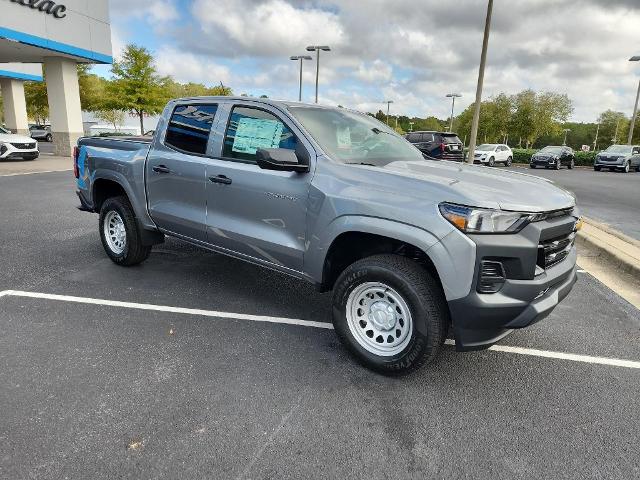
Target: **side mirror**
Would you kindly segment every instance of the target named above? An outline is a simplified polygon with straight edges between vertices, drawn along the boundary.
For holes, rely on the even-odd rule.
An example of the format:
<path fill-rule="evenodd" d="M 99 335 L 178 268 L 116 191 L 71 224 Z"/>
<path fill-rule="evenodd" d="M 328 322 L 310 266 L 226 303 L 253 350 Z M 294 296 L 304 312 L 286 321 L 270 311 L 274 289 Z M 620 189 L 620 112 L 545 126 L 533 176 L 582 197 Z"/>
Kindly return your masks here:
<path fill-rule="evenodd" d="M 257 149 L 256 154 L 257 163 L 260 168 L 268 170 L 282 171 L 305 172 L 309 172 L 309 166 L 308 162 L 301 162 L 298 154 L 294 150 L 279 148 L 265 148 L 263 149 Z"/>

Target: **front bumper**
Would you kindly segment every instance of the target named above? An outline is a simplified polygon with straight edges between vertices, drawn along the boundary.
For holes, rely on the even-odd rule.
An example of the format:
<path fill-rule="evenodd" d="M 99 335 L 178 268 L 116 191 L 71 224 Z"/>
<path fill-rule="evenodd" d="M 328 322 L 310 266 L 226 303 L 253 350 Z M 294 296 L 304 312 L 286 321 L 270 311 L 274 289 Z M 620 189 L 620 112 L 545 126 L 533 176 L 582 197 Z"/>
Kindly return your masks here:
<path fill-rule="evenodd" d="M 1 155 L 0 160 L 9 159 L 16 159 L 33 160 L 39 157 L 39 151 L 8 151 Z"/>
<path fill-rule="evenodd" d="M 598 167 L 613 168 L 623 168 L 624 166 L 625 159 L 621 159 L 609 161 L 604 161 L 596 158 L 594 162 L 594 166 Z"/>
<path fill-rule="evenodd" d="M 471 239 L 476 243 L 476 265 L 473 282 L 470 292 L 466 297 L 449 301 L 449 306 L 457 351 L 464 351 L 486 349 L 515 329 L 527 327 L 545 318 L 571 290 L 577 279 L 576 268 L 576 246 L 572 246 L 570 252 L 562 261 L 543 270 L 535 267 L 539 241 L 557 236 L 573 229 L 575 222 L 574 216 L 549 222 L 545 225 L 531 224 L 520 233 L 513 236 L 477 236 Z M 490 294 L 477 292 L 480 263 L 483 259 L 500 260 L 505 268 L 507 278 L 499 292 Z"/>

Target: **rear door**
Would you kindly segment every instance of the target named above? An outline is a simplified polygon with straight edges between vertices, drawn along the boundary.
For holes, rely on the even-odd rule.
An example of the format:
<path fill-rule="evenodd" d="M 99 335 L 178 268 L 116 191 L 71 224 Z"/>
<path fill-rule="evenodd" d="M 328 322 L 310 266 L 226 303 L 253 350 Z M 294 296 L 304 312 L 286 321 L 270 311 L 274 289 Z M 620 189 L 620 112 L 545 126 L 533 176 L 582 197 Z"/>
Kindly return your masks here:
<path fill-rule="evenodd" d="M 306 231 L 307 202 L 312 174 L 266 170 L 261 169 L 256 163 L 256 148 L 284 148 L 304 152 L 308 155 L 312 150 L 296 126 L 275 107 L 247 102 L 240 104 L 228 104 L 223 107 L 230 112 L 225 130 L 221 122 L 218 128 L 221 132 L 221 144 L 215 148 L 220 153 L 210 160 L 207 170 L 207 237 L 210 244 L 260 261 L 279 268 L 302 271 L 304 250 L 307 242 Z M 315 163 L 311 159 L 311 173 Z"/>
<path fill-rule="evenodd" d="M 147 196 L 149 213 L 154 222 L 163 230 L 200 241 L 206 241 L 206 173 L 208 144 L 211 130 L 216 120 L 217 104 L 204 102 L 180 104 L 176 105 L 167 121 L 166 128 L 159 127 L 147 160 L 146 169 Z"/>

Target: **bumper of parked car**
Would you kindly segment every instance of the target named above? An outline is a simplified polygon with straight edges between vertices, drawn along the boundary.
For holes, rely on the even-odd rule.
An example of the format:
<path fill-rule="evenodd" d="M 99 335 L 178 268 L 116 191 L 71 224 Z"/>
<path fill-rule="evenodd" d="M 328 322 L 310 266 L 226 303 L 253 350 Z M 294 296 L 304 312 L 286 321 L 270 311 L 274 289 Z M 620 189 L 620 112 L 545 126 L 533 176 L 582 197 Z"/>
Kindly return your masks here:
<path fill-rule="evenodd" d="M 603 167 L 609 167 L 620 168 L 624 166 L 625 159 L 623 158 L 614 160 L 606 161 L 596 158 L 594 162 L 594 166 Z"/>
<path fill-rule="evenodd" d="M 37 143 L 35 148 L 26 149 L 22 149 L 16 148 L 10 144 L 2 143 L 4 144 L 0 144 L 0 160 L 11 159 L 19 159 L 32 160 L 38 158 L 39 152 L 37 148 Z"/>

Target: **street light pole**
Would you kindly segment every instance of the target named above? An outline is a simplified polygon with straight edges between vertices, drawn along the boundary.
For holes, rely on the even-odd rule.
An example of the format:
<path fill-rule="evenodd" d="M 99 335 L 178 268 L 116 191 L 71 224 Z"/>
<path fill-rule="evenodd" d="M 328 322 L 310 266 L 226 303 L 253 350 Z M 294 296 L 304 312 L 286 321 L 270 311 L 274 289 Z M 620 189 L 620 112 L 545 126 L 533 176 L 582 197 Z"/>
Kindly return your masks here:
<path fill-rule="evenodd" d="M 597 151 L 597 144 L 599 131 L 600 123 L 598 123 L 597 126 L 594 142 L 594 151 Z"/>
<path fill-rule="evenodd" d="M 413 130 L 413 128 L 414 122 L 409 122 L 409 127 L 410 125 L 409 131 L 412 132 Z"/>
<path fill-rule="evenodd" d="M 493 0 L 488 0 L 487 11 L 484 32 L 482 49 L 478 77 L 474 110 L 469 148 L 467 162 L 469 163 L 473 163 L 476 143 L 481 103 L 484 74 L 488 44 L 491 22 Z"/>
<path fill-rule="evenodd" d="M 637 93 L 636 96 L 633 113 L 631 120 L 630 128 L 628 138 L 628 145 L 631 145 L 633 137 L 633 133 L 635 124 L 635 120 L 637 115 L 639 96 L 640 98 L 640 80 L 639 80 Z M 640 61 L 640 55 L 638 56 L 634 56 L 629 59 L 629 61 Z"/>
<path fill-rule="evenodd" d="M 393 100 L 387 100 L 382 103 L 386 103 L 387 105 L 386 120 L 386 124 L 389 125 L 388 121 L 390 106 L 391 103 L 394 103 Z"/>
<path fill-rule="evenodd" d="M 302 101 L 302 78 L 303 60 L 312 60 L 312 57 L 307 55 L 301 55 L 299 56 L 292 56 L 291 55 L 290 60 L 299 61 L 299 97 L 298 101 Z"/>
<path fill-rule="evenodd" d="M 564 135 L 563 146 L 566 146 L 567 134 L 572 130 L 568 129 L 564 129 L 563 132 L 564 130 Z"/>
<path fill-rule="evenodd" d="M 329 51 L 331 50 L 329 46 L 307 46 L 306 49 L 308 51 L 316 51 L 316 63 L 317 61 L 316 70 L 315 93 L 315 103 L 318 103 L 318 91 L 319 73 L 320 51 Z"/>
<path fill-rule="evenodd" d="M 453 130 L 453 123 L 454 113 L 455 99 L 460 97 L 463 95 L 456 93 L 450 93 L 445 96 L 448 98 L 452 98 L 451 116 L 450 120 L 450 124 L 449 131 L 452 132 Z"/>

